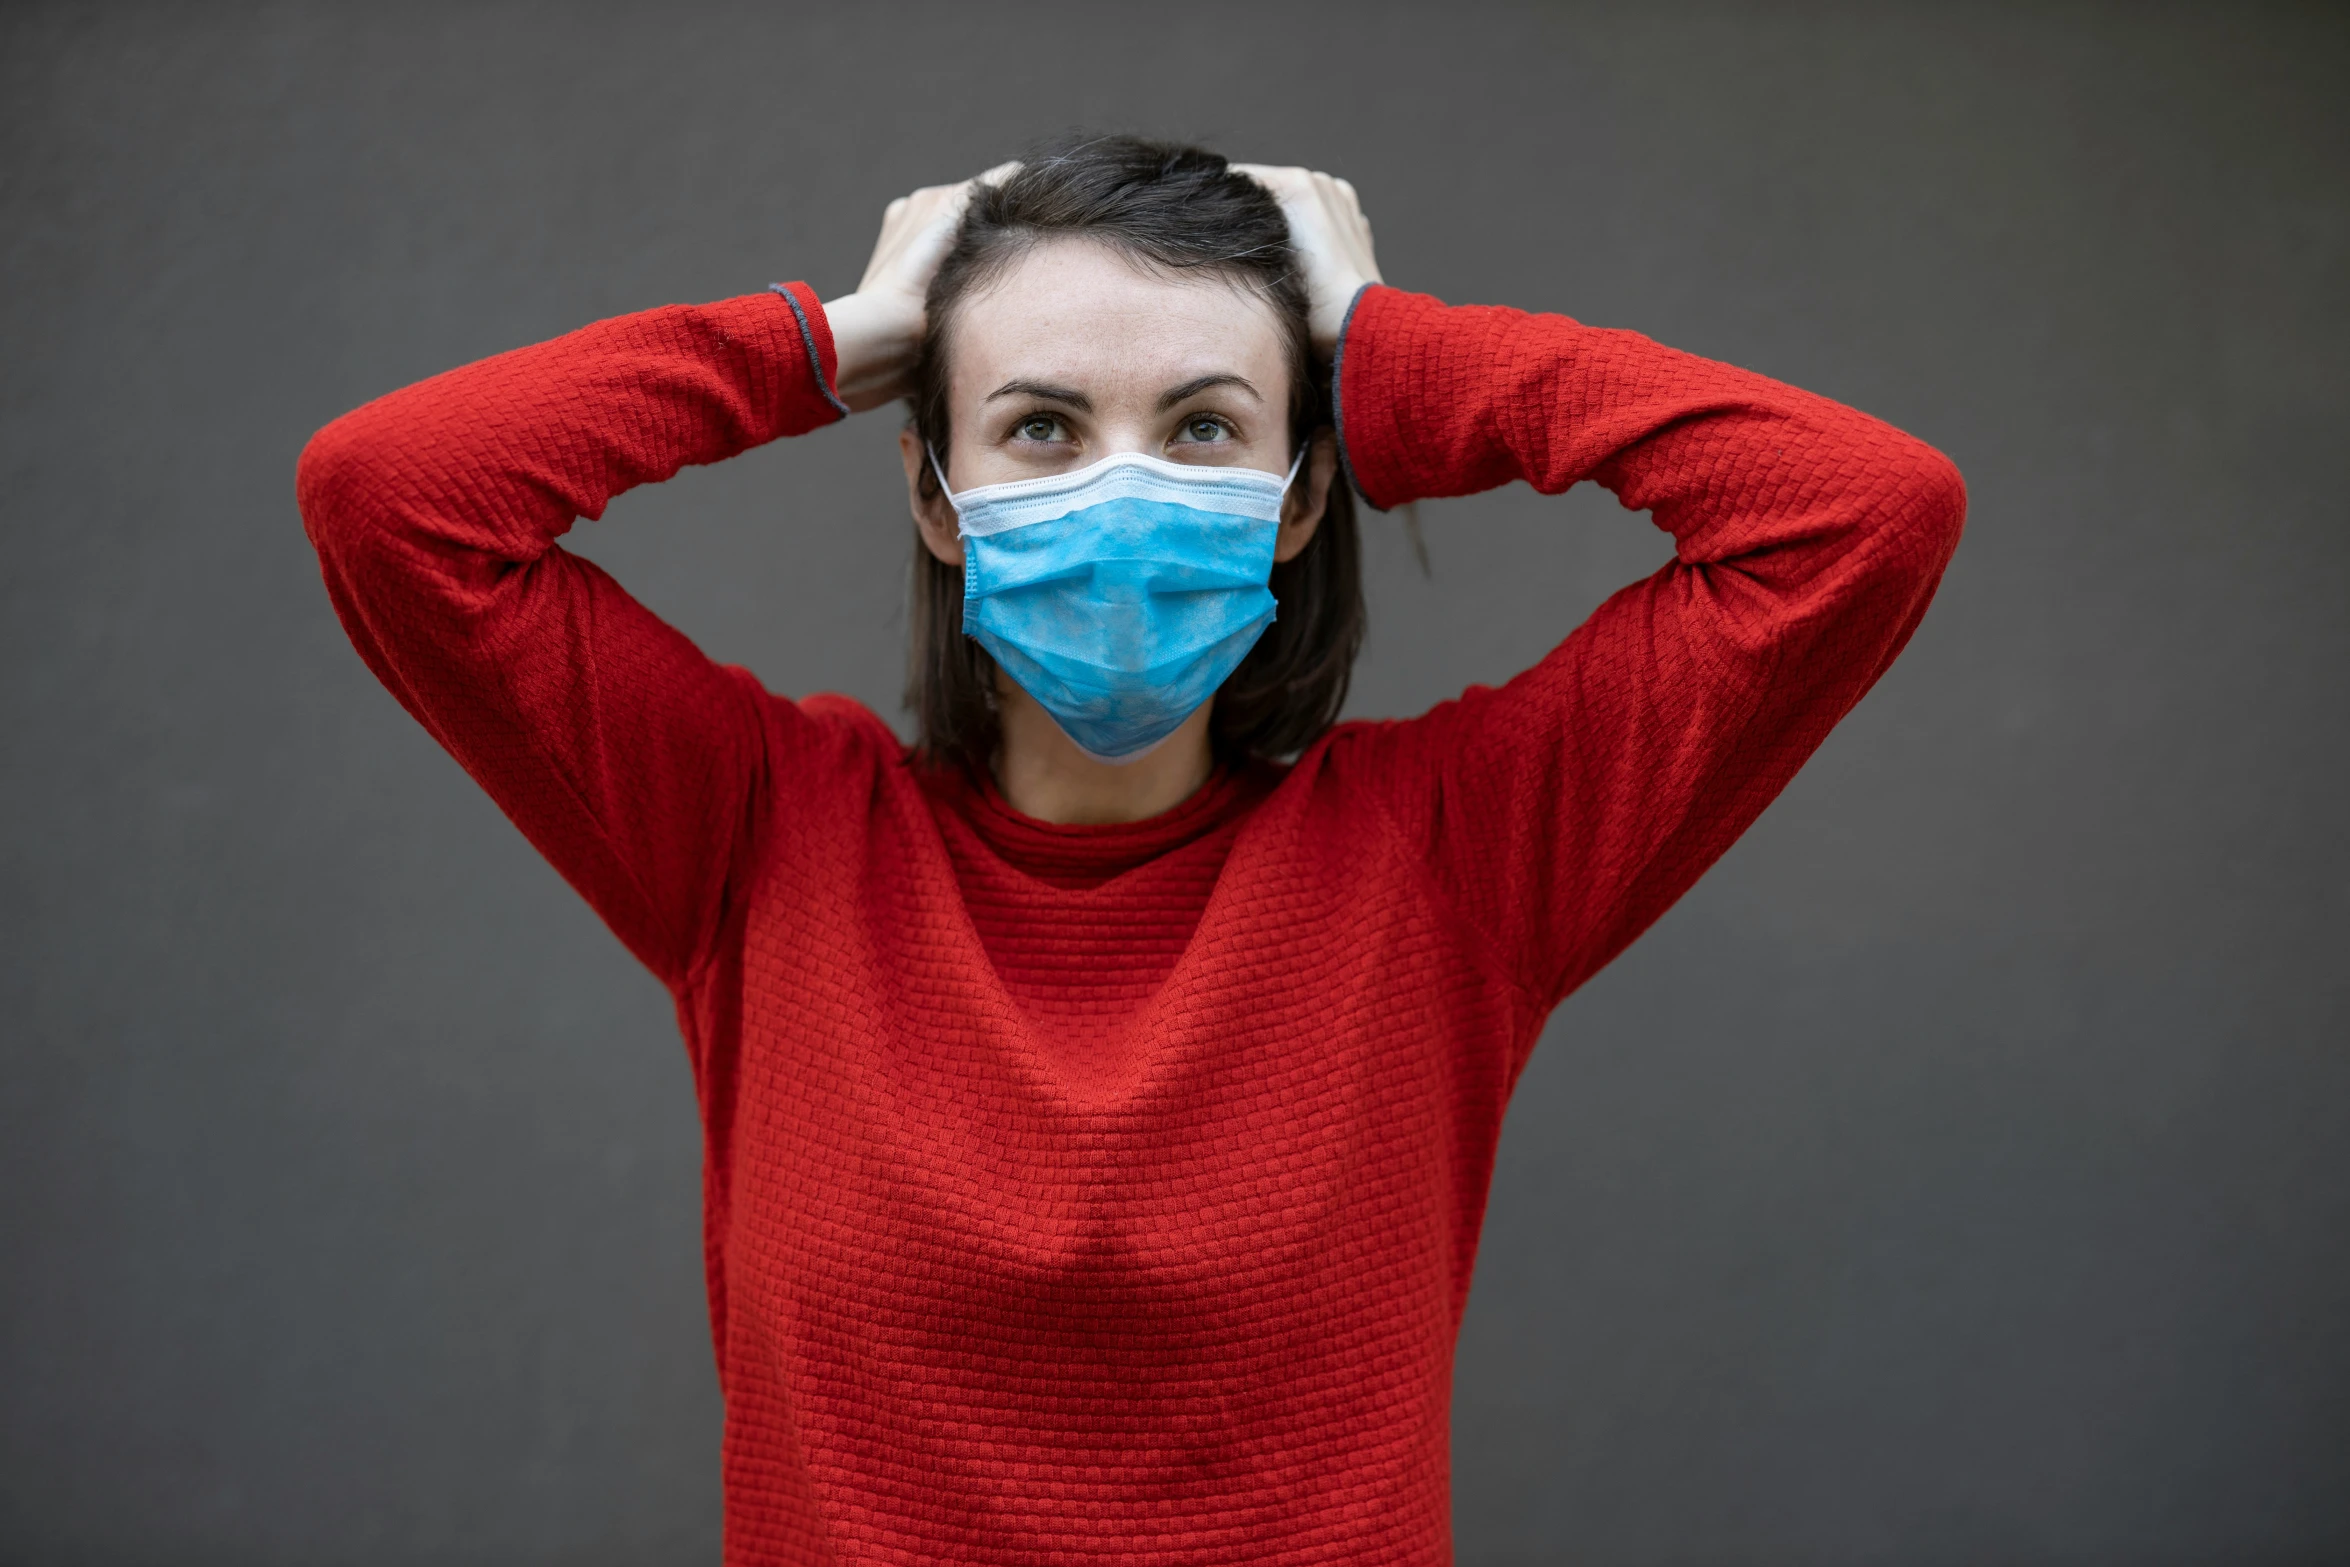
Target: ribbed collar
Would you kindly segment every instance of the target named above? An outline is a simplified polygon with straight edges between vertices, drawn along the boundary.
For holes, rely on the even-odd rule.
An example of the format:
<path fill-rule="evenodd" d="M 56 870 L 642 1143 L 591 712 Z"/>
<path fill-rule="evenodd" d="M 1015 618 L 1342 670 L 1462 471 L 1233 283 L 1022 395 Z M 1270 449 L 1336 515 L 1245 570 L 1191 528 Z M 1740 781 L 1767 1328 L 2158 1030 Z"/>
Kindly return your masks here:
<path fill-rule="evenodd" d="M 1233 824 L 1248 814 L 1280 780 L 1281 768 L 1251 759 L 1236 765 L 1221 764 L 1195 793 L 1165 813 L 1133 823 L 1071 825 L 1046 822 L 1019 812 L 1004 799 L 992 776 L 947 767 L 930 772 L 924 783 L 934 800 L 960 818 L 998 858 L 1015 870 L 1062 889 L 1092 888 Z"/>

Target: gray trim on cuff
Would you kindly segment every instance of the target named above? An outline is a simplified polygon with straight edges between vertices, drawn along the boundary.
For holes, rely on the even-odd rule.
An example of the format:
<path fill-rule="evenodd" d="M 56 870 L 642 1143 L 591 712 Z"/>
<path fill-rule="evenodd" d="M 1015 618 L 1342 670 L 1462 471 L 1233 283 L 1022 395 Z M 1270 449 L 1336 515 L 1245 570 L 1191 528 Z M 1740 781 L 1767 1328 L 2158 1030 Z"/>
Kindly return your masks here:
<path fill-rule="evenodd" d="M 1331 371 L 1331 403 L 1333 423 L 1342 475 L 1351 489 L 1372 510 L 1383 513 L 1388 510 L 1370 499 L 1357 479 L 1347 448 L 1343 407 L 1343 358 L 1347 336 L 1353 318 L 1364 296 L 1374 284 L 1364 283 L 1355 293 L 1343 318 L 1334 350 Z"/>
<path fill-rule="evenodd" d="M 811 368 L 820 390 L 828 403 L 844 417 L 851 412 L 826 381 L 819 352 L 805 308 L 786 283 L 768 284 L 769 291 L 779 294 L 789 305 L 795 317 Z"/>

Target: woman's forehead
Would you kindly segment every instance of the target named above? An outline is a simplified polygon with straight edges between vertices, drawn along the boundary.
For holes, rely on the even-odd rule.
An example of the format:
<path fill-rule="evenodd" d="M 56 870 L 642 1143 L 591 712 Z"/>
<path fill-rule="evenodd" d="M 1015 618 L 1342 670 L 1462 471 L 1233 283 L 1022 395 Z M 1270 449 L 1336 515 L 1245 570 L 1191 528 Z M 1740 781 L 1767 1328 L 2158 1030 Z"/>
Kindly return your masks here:
<path fill-rule="evenodd" d="M 1286 396 L 1287 341 L 1272 305 L 1251 288 L 1221 273 L 1171 277 L 1092 241 L 1062 240 L 1036 245 L 966 299 L 956 312 L 950 365 L 958 404 L 1011 380 L 1085 386 L 1097 397 L 1124 385 L 1149 391 L 1220 372 L 1243 376 L 1275 400 Z"/>

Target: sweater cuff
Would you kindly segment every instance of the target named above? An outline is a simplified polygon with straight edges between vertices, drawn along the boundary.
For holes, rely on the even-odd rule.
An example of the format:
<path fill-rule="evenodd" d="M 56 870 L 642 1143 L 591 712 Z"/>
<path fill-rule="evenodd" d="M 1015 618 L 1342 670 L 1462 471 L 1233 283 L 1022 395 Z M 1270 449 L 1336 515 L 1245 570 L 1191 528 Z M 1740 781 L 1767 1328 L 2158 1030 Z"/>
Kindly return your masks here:
<path fill-rule="evenodd" d="M 1425 416 L 1459 411 L 1442 406 L 1414 411 L 1415 400 L 1447 380 L 1445 360 L 1454 332 L 1448 317 L 1459 314 L 1432 297 L 1373 283 L 1363 288 L 1350 308 L 1333 365 L 1333 393 L 1342 457 L 1357 491 L 1374 509 L 1385 510 L 1433 495 L 1469 492 L 1445 482 L 1443 456 L 1420 449 L 1443 441 L 1445 432 L 1420 427 Z M 1483 488 L 1502 479 L 1490 479 L 1471 488 Z M 1471 389 L 1465 384 L 1454 389 L 1463 395 Z"/>
<path fill-rule="evenodd" d="M 836 393 L 837 353 L 828 320 L 813 289 L 802 281 L 771 283 L 768 290 L 782 298 L 792 309 L 816 388 L 837 417 L 847 417 L 849 410 Z"/>
<path fill-rule="evenodd" d="M 1358 310 L 1367 295 L 1381 285 L 1366 283 L 1355 292 L 1342 319 L 1332 359 L 1330 377 L 1330 396 L 1333 426 L 1343 481 L 1374 510 L 1383 512 L 1388 509 L 1370 497 L 1357 476 L 1349 450 L 1346 419 L 1346 379 L 1348 335 L 1353 328 Z"/>

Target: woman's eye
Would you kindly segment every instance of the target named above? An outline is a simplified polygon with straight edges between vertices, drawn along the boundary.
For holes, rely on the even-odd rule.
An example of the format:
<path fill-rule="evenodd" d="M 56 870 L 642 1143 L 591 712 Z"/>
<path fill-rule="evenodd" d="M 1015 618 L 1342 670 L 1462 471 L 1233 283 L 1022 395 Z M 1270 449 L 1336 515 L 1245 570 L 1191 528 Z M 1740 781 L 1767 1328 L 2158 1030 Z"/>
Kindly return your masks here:
<path fill-rule="evenodd" d="M 1186 421 L 1183 427 L 1183 434 L 1187 440 L 1197 442 L 1215 442 L 1229 437 L 1229 429 L 1222 420 L 1207 416 L 1202 416 Z"/>
<path fill-rule="evenodd" d="M 1015 427 L 1014 434 L 1018 439 L 1046 442 L 1056 439 L 1060 430 L 1060 421 L 1052 416 L 1039 414 L 1026 417 Z"/>

